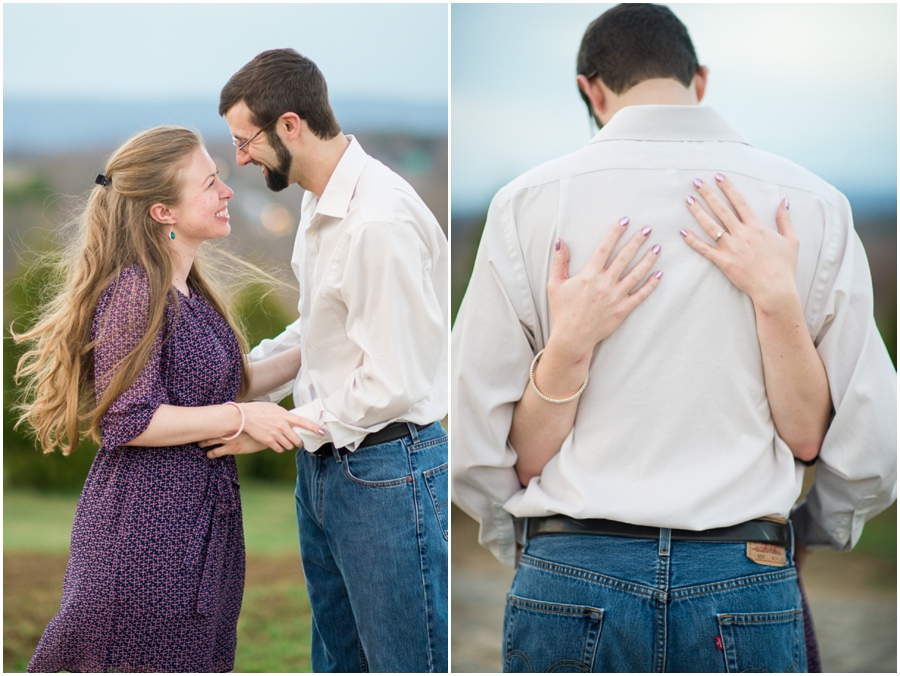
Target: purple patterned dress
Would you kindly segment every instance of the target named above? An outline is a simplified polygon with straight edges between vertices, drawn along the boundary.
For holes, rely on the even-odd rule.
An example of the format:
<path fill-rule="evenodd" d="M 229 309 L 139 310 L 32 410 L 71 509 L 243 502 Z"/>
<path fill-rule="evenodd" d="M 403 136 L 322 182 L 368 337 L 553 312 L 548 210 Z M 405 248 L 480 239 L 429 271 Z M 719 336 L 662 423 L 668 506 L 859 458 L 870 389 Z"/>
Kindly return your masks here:
<path fill-rule="evenodd" d="M 159 405 L 206 406 L 236 399 L 241 379 L 239 345 L 229 326 L 203 297 L 179 295 L 179 307 L 168 304 L 165 325 L 141 374 L 115 401 L 101 422 L 102 442 L 77 505 L 60 611 L 47 627 L 27 671 L 225 672 L 233 669 L 236 641 L 236 627 L 242 599 L 245 561 L 239 490 L 234 457 L 209 460 L 196 444 L 154 448 L 123 445 L 143 432 Z M 149 281 L 141 268 L 127 268 L 102 296 L 93 318 L 92 337 L 95 341 L 95 384 L 98 395 L 109 385 L 119 362 L 139 342 L 147 323 Z"/>

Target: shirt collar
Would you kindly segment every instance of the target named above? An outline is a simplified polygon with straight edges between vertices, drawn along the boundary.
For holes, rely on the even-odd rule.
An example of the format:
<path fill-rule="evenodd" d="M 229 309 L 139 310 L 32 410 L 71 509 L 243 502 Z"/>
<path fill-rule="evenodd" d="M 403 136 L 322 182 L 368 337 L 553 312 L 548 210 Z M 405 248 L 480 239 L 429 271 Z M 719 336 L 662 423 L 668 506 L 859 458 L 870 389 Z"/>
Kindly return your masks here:
<path fill-rule="evenodd" d="M 304 209 L 314 206 L 314 213 L 337 218 L 343 218 L 348 213 L 351 201 L 368 156 L 353 135 L 347 135 L 350 143 L 339 160 L 320 197 L 316 200 L 314 195 L 308 190 L 303 206 Z"/>
<path fill-rule="evenodd" d="M 715 110 L 707 106 L 689 105 L 632 105 L 619 110 L 607 124 L 592 138 L 591 143 L 614 140 L 679 141 L 725 141 L 751 145 L 749 141 L 728 124 Z"/>

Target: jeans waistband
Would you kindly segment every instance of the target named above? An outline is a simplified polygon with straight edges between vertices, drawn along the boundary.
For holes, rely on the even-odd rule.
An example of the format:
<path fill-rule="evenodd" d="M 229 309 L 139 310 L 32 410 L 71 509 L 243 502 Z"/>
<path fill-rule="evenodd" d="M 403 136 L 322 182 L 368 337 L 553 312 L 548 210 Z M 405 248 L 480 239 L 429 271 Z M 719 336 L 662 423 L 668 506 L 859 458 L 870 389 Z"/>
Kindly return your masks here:
<path fill-rule="evenodd" d="M 532 517 L 528 519 L 527 534 L 528 538 L 546 535 L 575 534 L 601 535 L 659 540 L 661 528 L 634 525 L 603 519 L 577 519 L 564 515 L 554 515 L 546 517 Z M 791 547 L 790 523 L 757 519 L 727 527 L 696 531 L 671 529 L 670 540 L 725 542 L 756 542 L 785 547 Z"/>
<path fill-rule="evenodd" d="M 418 431 L 424 430 L 429 425 L 419 425 L 414 423 L 402 422 L 397 422 L 386 426 L 381 430 L 367 435 L 357 448 L 358 449 L 399 439 L 411 435 L 410 425 Z M 329 458 L 334 456 L 335 448 L 333 444 L 329 442 L 323 445 L 311 454 L 312 455 Z M 337 448 L 337 452 L 343 457 L 352 452 L 345 447 Z"/>

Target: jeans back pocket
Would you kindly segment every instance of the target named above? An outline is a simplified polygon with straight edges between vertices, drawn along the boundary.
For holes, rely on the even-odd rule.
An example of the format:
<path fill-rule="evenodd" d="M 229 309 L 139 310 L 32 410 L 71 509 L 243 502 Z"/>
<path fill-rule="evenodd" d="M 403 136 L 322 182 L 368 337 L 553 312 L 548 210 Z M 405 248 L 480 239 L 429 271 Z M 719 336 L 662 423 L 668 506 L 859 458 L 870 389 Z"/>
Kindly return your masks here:
<path fill-rule="evenodd" d="M 751 613 L 729 613 L 717 615 L 727 671 L 731 673 L 739 672 L 762 673 L 786 673 L 801 671 L 802 619 L 802 610 L 788 610 L 773 612 Z"/>
<path fill-rule="evenodd" d="M 509 595 L 505 627 L 505 649 L 504 672 L 516 673 L 531 672 L 591 672 L 601 633 L 604 610 L 590 607 L 538 601 Z"/>

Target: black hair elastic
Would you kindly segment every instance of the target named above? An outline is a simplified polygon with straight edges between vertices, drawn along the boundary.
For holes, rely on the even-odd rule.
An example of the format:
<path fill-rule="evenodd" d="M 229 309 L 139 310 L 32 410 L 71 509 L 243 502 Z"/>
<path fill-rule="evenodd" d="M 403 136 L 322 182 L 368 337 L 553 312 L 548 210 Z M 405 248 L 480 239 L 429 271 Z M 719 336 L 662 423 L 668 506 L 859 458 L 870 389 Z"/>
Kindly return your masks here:
<path fill-rule="evenodd" d="M 107 178 L 104 174 L 98 174 L 95 180 L 95 183 L 104 187 L 108 187 L 111 183 L 111 179 Z"/>

